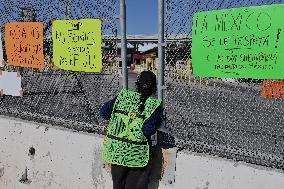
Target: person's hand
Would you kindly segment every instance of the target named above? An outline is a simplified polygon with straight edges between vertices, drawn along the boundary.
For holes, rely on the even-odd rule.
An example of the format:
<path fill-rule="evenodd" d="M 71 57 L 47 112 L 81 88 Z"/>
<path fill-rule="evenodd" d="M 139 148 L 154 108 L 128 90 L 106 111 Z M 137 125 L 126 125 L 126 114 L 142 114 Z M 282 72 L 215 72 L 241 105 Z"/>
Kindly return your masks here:
<path fill-rule="evenodd" d="M 109 163 L 104 163 L 103 165 L 103 169 L 104 168 L 110 169 L 111 168 L 111 164 Z"/>

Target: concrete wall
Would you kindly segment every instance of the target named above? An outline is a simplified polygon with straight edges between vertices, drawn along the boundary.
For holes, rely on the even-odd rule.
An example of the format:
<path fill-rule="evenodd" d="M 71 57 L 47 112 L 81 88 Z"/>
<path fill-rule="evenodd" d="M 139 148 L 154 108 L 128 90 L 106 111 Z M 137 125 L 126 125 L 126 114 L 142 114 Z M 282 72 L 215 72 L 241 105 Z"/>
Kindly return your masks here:
<path fill-rule="evenodd" d="M 109 168 L 104 168 L 104 164 L 101 158 L 101 148 L 104 137 L 94 134 L 80 133 L 40 124 L 0 116 L 0 189 L 80 189 L 99 188 L 111 189 L 112 187 L 110 172 Z M 175 157 L 175 149 L 156 149 L 156 158 L 162 160 L 160 166 L 157 159 L 153 166 L 154 172 L 150 186 L 151 189 L 170 189 L 174 188 L 179 189 L 283 189 L 284 183 L 284 175 L 283 171 L 270 169 L 266 168 L 204 155 L 187 152 L 178 152 Z M 169 180 L 174 172 L 175 176 L 175 182 L 170 184 Z M 160 172 L 164 172 L 161 183 L 156 181 L 161 177 Z M 31 149 L 32 146 L 35 150 L 34 156 Z M 171 163 L 176 161 L 176 167 Z M 175 171 L 169 171 L 175 169 Z"/>

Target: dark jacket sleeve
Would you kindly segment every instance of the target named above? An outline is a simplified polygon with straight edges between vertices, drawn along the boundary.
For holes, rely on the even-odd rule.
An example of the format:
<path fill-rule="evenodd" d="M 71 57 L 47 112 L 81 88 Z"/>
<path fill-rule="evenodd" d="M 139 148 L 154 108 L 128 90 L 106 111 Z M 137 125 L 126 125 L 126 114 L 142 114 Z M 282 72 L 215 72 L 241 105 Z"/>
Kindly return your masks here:
<path fill-rule="evenodd" d="M 151 116 L 148 120 L 146 120 L 142 127 L 142 130 L 145 136 L 150 136 L 154 134 L 155 134 L 155 131 L 156 133 L 158 127 L 160 126 L 162 122 L 162 118 L 163 110 L 161 106 L 159 106 Z"/>
<path fill-rule="evenodd" d="M 111 114 L 113 109 L 113 107 L 115 103 L 116 97 L 115 98 L 111 100 L 104 103 L 100 110 L 100 115 L 103 119 L 108 120 L 111 118 Z"/>

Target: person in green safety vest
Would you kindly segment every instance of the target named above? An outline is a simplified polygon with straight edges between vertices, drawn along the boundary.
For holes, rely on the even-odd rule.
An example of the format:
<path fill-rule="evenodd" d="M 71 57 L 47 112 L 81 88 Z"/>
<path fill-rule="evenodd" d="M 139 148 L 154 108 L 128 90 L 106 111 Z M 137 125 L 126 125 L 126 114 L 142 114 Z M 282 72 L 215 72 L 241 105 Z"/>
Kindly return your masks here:
<path fill-rule="evenodd" d="M 136 91 L 122 89 L 118 95 L 113 99 L 105 103 L 100 110 L 101 117 L 109 121 L 106 135 L 103 146 L 103 158 L 107 163 L 111 164 L 111 169 L 113 184 L 113 189 L 146 189 L 148 188 L 152 151 L 152 145 L 151 136 L 156 133 L 156 131 L 162 121 L 162 111 L 161 101 L 152 97 L 157 91 L 156 77 L 154 73 L 150 71 L 144 71 L 138 75 L 136 85 Z"/>

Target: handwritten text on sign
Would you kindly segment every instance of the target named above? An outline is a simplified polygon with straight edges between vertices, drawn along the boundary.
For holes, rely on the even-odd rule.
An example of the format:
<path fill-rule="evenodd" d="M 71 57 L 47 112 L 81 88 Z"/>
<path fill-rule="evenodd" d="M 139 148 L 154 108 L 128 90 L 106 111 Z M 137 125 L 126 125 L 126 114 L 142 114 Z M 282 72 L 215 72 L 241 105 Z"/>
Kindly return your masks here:
<path fill-rule="evenodd" d="M 101 32 L 101 21 L 98 19 L 84 19 L 80 20 L 58 20 L 53 22 L 53 29 L 52 33 L 53 45 L 54 61 L 56 66 L 62 69 L 67 70 L 77 71 L 92 72 L 100 72 L 102 68 L 102 54 L 101 45 L 102 41 Z"/>
<path fill-rule="evenodd" d="M 208 77 L 231 78 L 243 78 L 266 79 L 277 79 L 284 78 L 284 39 L 283 35 L 284 29 L 284 23 L 282 18 L 284 15 L 284 4 L 282 5 L 274 5 L 254 7 L 239 8 L 223 10 L 218 10 L 194 14 L 192 34 L 192 43 L 193 73 L 197 76 Z"/>
<path fill-rule="evenodd" d="M 5 27 L 6 47 L 6 51 L 8 60 L 8 64 L 11 65 L 23 67 L 40 68 L 44 67 L 43 41 L 43 23 L 39 22 L 14 22 L 8 23 Z"/>

